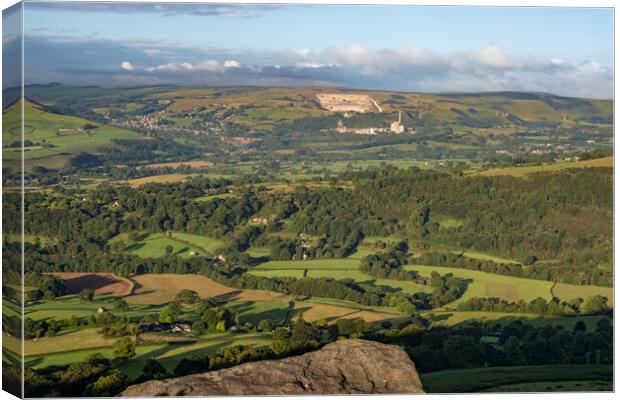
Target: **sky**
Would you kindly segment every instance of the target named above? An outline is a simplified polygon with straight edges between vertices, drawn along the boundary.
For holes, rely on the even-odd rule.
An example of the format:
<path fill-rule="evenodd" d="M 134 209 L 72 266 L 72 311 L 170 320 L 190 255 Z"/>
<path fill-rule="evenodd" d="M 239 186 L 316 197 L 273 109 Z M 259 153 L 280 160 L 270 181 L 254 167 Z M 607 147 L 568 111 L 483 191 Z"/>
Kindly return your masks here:
<path fill-rule="evenodd" d="M 317 85 L 423 92 L 501 91 L 535 91 L 582 97 L 609 98 L 613 96 L 613 9 L 555 8 L 376 6 L 312 6 L 146 3 L 25 3 L 25 83 L 61 82 L 71 84 L 108 85 L 182 84 L 193 85 L 273 85 L 284 86 Z"/>

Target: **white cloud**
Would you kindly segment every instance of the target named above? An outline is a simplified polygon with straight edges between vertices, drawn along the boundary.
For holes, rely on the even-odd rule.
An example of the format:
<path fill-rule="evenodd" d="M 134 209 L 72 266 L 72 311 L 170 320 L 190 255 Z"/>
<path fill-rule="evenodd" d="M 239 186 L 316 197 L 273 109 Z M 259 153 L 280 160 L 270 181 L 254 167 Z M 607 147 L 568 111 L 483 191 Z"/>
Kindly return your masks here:
<path fill-rule="evenodd" d="M 580 64 L 578 69 L 583 72 L 586 73 L 603 73 L 607 71 L 605 67 L 603 66 L 598 62 L 590 60 L 588 60 Z"/>
<path fill-rule="evenodd" d="M 134 70 L 134 69 L 133 65 L 129 62 L 128 61 L 124 61 L 121 63 L 121 67 L 123 70 L 130 71 Z"/>
<path fill-rule="evenodd" d="M 159 71 L 166 72 L 201 71 L 221 72 L 229 68 L 238 68 L 242 65 L 238 61 L 232 60 L 228 60 L 223 63 L 220 63 L 215 60 L 210 59 L 195 63 L 184 62 L 180 63 L 174 62 L 144 68 L 148 72 L 155 72 Z"/>
<path fill-rule="evenodd" d="M 479 63 L 492 67 L 499 68 L 505 68 L 510 67 L 514 64 L 510 61 L 508 56 L 505 51 L 501 46 L 495 44 L 491 44 L 479 49 L 474 52 L 474 56 Z"/>
<path fill-rule="evenodd" d="M 155 79 L 166 79 L 173 81 L 191 82 L 196 79 L 206 82 L 248 82 L 257 84 L 276 83 L 297 85 L 306 82 L 326 82 L 330 84 L 354 87 L 435 92 L 440 91 L 538 91 L 570 96 L 608 98 L 612 96 L 613 70 L 593 60 L 588 60 L 578 65 L 560 58 L 514 55 L 496 43 L 468 51 L 448 53 L 440 53 L 413 46 L 370 48 L 357 43 L 350 43 L 341 47 L 331 47 L 321 50 L 306 48 L 295 48 L 287 50 L 237 51 L 218 51 L 210 48 L 209 53 L 221 60 L 207 59 L 201 61 L 183 62 L 184 56 L 190 57 L 193 53 L 179 52 L 166 52 L 167 56 L 176 56 L 179 61 L 163 63 L 159 65 L 135 68 L 136 73 L 146 72 Z"/>
<path fill-rule="evenodd" d="M 240 67 L 240 63 L 238 61 L 232 60 L 228 60 L 224 62 L 223 67 L 226 68 L 238 68 Z"/>

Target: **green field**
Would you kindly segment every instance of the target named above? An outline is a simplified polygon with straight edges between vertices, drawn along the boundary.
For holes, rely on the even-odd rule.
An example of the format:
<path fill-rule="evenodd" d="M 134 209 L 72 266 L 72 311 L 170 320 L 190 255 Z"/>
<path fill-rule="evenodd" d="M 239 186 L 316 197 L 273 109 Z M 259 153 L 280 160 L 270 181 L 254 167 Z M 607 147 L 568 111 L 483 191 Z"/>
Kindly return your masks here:
<path fill-rule="evenodd" d="M 289 277 L 299 279 L 303 278 L 305 274 L 305 270 L 293 269 L 281 269 L 279 270 L 275 269 L 271 270 L 263 269 L 254 269 L 250 271 L 250 273 L 257 276 L 268 277 Z"/>
<path fill-rule="evenodd" d="M 359 269 L 359 259 L 355 258 L 348 258 L 344 259 L 324 259 L 300 261 L 270 261 L 262 264 L 250 270 L 249 273 L 265 277 L 293 277 L 299 279 L 304 277 L 317 278 L 332 278 L 338 280 L 347 279 L 351 279 L 357 282 L 381 286 L 385 286 L 394 291 L 401 291 L 406 293 L 431 292 L 432 288 L 418 284 L 412 281 L 381 279 L 377 279 L 363 273 Z"/>
<path fill-rule="evenodd" d="M 37 320 L 66 319 L 74 314 L 78 318 L 85 318 L 97 313 L 97 310 L 101 307 L 114 312 L 112 301 L 117 297 L 111 296 L 98 296 L 91 302 L 81 302 L 76 295 L 70 295 L 43 302 L 28 304 L 25 308 L 24 313 L 26 318 Z M 130 317 L 140 317 L 146 314 L 158 313 L 161 307 L 152 306 L 134 305 L 124 314 Z"/>
<path fill-rule="evenodd" d="M 249 345 L 260 346 L 268 344 L 270 338 L 270 334 L 234 334 L 224 333 L 220 334 L 211 334 L 200 336 L 195 343 L 187 344 L 153 344 L 136 346 L 137 357 L 117 366 L 132 379 L 140 375 L 143 364 L 150 358 L 157 358 L 167 369 L 172 370 L 182 358 L 212 353 L 224 347 L 236 345 Z M 38 356 L 26 357 L 25 362 L 26 367 L 33 368 L 42 368 L 53 365 L 65 365 L 82 360 L 94 353 L 100 353 L 109 358 L 113 358 L 111 347 L 55 353 Z"/>
<path fill-rule="evenodd" d="M 512 259 L 504 258 L 496 256 L 486 253 L 473 250 L 468 250 L 463 252 L 459 251 L 452 251 L 455 253 L 462 254 L 466 257 L 483 260 L 488 260 L 492 261 L 496 263 L 515 264 L 520 264 L 520 262 Z"/>
<path fill-rule="evenodd" d="M 25 356 L 29 357 L 37 355 L 44 355 L 57 352 L 62 348 L 62 352 L 111 347 L 117 338 L 106 338 L 98 332 L 98 328 L 89 328 L 85 329 L 63 331 L 53 337 L 43 337 L 36 340 L 26 340 L 24 343 Z"/>
<path fill-rule="evenodd" d="M 557 326 L 561 326 L 568 330 L 572 330 L 577 322 L 581 321 L 585 323 L 586 329 L 590 332 L 594 331 L 597 322 L 608 317 L 597 315 L 590 315 L 570 317 L 538 315 L 515 313 L 508 313 L 481 311 L 431 311 L 427 312 L 423 312 L 422 316 L 430 321 L 433 326 L 451 326 L 466 325 L 473 322 L 486 323 L 493 325 L 498 324 L 504 326 L 514 321 L 519 320 L 536 327 L 548 325 Z"/>
<path fill-rule="evenodd" d="M 255 258 L 264 257 L 269 257 L 271 252 L 269 248 L 263 247 L 257 247 L 253 246 L 246 250 L 246 253 Z"/>
<path fill-rule="evenodd" d="M 607 391 L 613 390 L 613 365 L 592 366 L 582 365 L 553 365 L 551 366 L 527 366 L 476 368 L 441 371 L 419 374 L 425 390 L 429 393 L 454 393 L 491 392 L 495 391 L 502 392 L 508 391 L 507 385 L 518 385 L 519 391 L 547 391 L 560 390 L 558 385 L 564 382 L 569 387 L 586 391 L 596 388 L 602 388 Z M 582 382 L 582 386 L 576 386 L 578 382 Z"/>
<path fill-rule="evenodd" d="M 335 270 L 333 269 L 342 270 L 356 269 L 359 265 L 359 261 L 354 259 L 314 259 L 316 260 L 294 261 L 270 261 L 260 264 L 256 269 L 275 269 L 280 270 L 284 269 L 301 270 Z"/>
<path fill-rule="evenodd" d="M 212 201 L 216 199 L 225 199 L 235 197 L 235 195 L 231 193 L 224 193 L 220 194 L 214 194 L 196 198 L 195 200 L 198 202 L 208 202 Z"/>
<path fill-rule="evenodd" d="M 547 300 L 551 300 L 551 290 L 552 282 L 547 281 L 527 279 L 458 268 L 427 266 L 407 265 L 405 269 L 418 272 L 423 276 L 429 276 L 431 272 L 435 271 L 442 275 L 450 273 L 457 277 L 461 277 L 470 281 L 467 290 L 463 296 L 455 301 L 446 305 L 446 308 L 454 307 L 460 303 L 474 297 L 498 297 L 513 301 L 523 300 L 528 302 L 538 297 L 541 297 Z"/>
<path fill-rule="evenodd" d="M 128 244 L 125 248 L 125 250 L 141 257 L 164 257 L 167 246 L 172 246 L 173 253 L 184 258 L 191 257 L 193 252 L 196 255 L 205 254 L 213 254 L 224 245 L 223 241 L 210 237 L 178 232 L 171 232 L 171 236 L 166 236 L 163 234 L 150 234 L 144 237 L 139 236 L 138 241 Z M 110 243 L 122 240 L 127 243 L 129 242 L 127 234 L 123 233 L 111 239 Z"/>
<path fill-rule="evenodd" d="M 215 254 L 217 250 L 224 246 L 224 241 L 211 237 L 179 232 L 172 232 L 172 239 L 175 240 L 189 243 L 190 245 L 198 247 L 200 249 L 202 249 L 211 254 Z"/>
<path fill-rule="evenodd" d="M 290 308 L 288 302 L 280 301 L 234 301 L 229 303 L 225 306 L 239 312 L 241 323 L 251 323 L 256 327 L 261 320 L 270 320 L 273 325 L 278 325 L 283 323 L 288 316 Z"/>
<path fill-rule="evenodd" d="M 103 145 L 110 145 L 114 139 L 138 139 L 142 136 L 138 133 L 89 121 L 78 117 L 56 114 L 45 111 L 39 106 L 27 101 L 24 106 L 25 116 L 25 140 L 29 140 L 37 145 L 24 152 L 24 158 L 29 159 L 35 159 L 68 153 L 75 153 L 83 151 L 93 150 Z M 13 142 L 21 140 L 20 127 L 20 108 L 17 104 L 3 114 L 4 121 L 3 125 L 7 131 L 3 138 L 3 159 L 8 160 L 17 160 L 22 156 L 20 151 L 9 151 L 5 148 Z M 88 133 L 80 129 L 87 123 L 97 125 L 97 128 Z"/>
<path fill-rule="evenodd" d="M 441 274 L 451 273 L 455 276 L 469 280 L 468 289 L 462 297 L 451 303 L 447 304 L 444 308 L 454 307 L 460 303 L 474 297 L 497 297 L 512 301 L 523 300 L 527 302 L 539 297 L 548 301 L 552 299 L 551 289 L 554 282 L 540 280 L 521 278 L 459 268 L 428 266 L 409 265 L 404 268 L 413 271 L 417 271 L 424 276 L 429 276 L 433 270 Z M 577 297 L 584 298 L 591 295 L 601 294 L 611 299 L 612 289 L 607 287 L 585 286 L 562 284 L 562 292 L 565 296 L 560 299 L 567 301 Z"/>
<path fill-rule="evenodd" d="M 20 305 L 13 302 L 4 297 L 2 299 L 2 315 L 13 316 L 21 316 L 21 309 Z"/>

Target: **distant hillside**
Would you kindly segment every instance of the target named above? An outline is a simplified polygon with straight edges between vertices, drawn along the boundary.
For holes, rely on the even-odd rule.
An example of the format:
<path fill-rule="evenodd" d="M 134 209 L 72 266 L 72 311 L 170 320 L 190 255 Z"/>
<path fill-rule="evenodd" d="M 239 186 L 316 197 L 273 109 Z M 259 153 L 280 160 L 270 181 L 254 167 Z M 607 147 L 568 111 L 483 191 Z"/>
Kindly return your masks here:
<path fill-rule="evenodd" d="M 72 155 L 84 151 L 95 151 L 102 146 L 113 144 L 113 139 L 138 139 L 142 136 L 138 133 L 109 126 L 78 117 L 53 113 L 44 105 L 27 99 L 24 105 L 25 118 L 24 128 L 24 153 L 28 163 L 37 164 L 44 164 L 46 159 L 54 157 L 66 160 Z M 18 160 L 21 156 L 21 102 L 17 102 L 3 112 L 3 127 L 5 132 L 3 136 L 3 159 L 8 160 Z"/>
<path fill-rule="evenodd" d="M 107 165 L 127 165 L 198 160 L 227 163 L 270 160 L 274 163 L 301 161 L 340 162 L 356 160 L 438 160 L 455 162 L 472 161 L 509 166 L 526 162 L 551 162 L 577 158 L 588 151 L 610 154 L 613 144 L 613 101 L 562 97 L 544 93 L 521 93 L 515 92 L 431 94 L 360 90 L 322 87 L 200 87 L 154 86 L 129 88 L 79 87 L 52 84 L 27 86 L 28 98 L 40 104 L 27 106 L 28 133 L 33 139 L 27 155 L 28 159 L 52 158 L 62 153 L 73 154 L 76 149 L 93 152 L 113 139 L 137 138 L 139 132 L 150 137 L 148 142 L 123 142 L 119 154 L 105 153 Z M 85 136 L 75 129 L 87 123 L 100 126 Z M 5 147 L 14 141 L 13 136 L 5 139 Z"/>
<path fill-rule="evenodd" d="M 398 111 L 402 111 L 404 124 L 418 127 L 431 126 L 449 126 L 456 130 L 463 130 L 481 134 L 498 133 L 509 134 L 526 127 L 547 125 L 567 127 L 586 124 L 611 124 L 613 120 L 613 103 L 609 100 L 597 100 L 562 97 L 543 93 L 523 93 L 517 92 L 434 94 L 318 88 L 218 87 L 143 87 L 119 90 L 111 88 L 75 87 L 54 85 L 27 87 L 29 97 L 57 108 L 77 106 L 86 107 L 102 115 L 111 111 L 134 111 L 148 101 L 165 101 L 164 117 L 175 119 L 195 113 L 208 113 L 213 117 L 221 115 L 229 122 L 246 128 L 250 131 L 262 131 L 284 123 L 342 114 L 336 111 L 328 111 L 321 107 L 317 95 L 328 93 L 346 93 L 369 96 L 378 103 L 383 113 L 374 112 L 375 118 L 367 117 L 368 123 L 386 123 L 394 119 Z"/>

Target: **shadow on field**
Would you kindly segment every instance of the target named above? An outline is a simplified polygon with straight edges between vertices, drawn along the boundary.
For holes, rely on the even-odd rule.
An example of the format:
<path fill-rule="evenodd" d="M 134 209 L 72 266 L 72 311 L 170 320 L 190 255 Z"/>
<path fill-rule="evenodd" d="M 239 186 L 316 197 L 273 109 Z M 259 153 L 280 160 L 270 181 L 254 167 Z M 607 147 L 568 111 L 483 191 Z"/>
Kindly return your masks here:
<path fill-rule="evenodd" d="M 125 250 L 131 252 L 142 248 L 146 245 L 142 242 L 137 242 L 127 246 Z"/>

